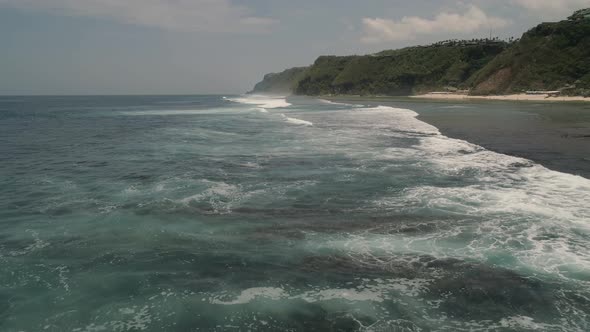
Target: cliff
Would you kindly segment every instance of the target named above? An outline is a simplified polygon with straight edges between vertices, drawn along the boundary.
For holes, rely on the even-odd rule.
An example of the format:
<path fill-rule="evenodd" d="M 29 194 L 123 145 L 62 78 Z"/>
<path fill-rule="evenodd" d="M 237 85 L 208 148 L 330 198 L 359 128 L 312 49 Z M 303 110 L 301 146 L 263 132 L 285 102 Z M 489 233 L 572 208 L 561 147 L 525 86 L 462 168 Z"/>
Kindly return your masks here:
<path fill-rule="evenodd" d="M 565 94 L 590 95 L 590 18 L 573 19 L 573 15 L 570 19 L 555 23 L 543 23 L 525 33 L 519 41 L 496 57 L 474 76 L 472 94 L 484 95 L 489 94 L 504 94 L 520 92 L 527 90 L 561 90 Z"/>
<path fill-rule="evenodd" d="M 564 94 L 590 95 L 590 16 L 590 9 L 578 11 L 564 21 L 553 23 L 543 23 L 525 33 L 520 40 L 501 41 L 497 39 L 446 41 L 427 46 L 419 46 L 381 52 L 376 54 L 357 56 L 321 56 L 309 67 L 292 68 L 281 73 L 266 75 L 263 81 L 257 84 L 252 92 L 271 93 L 292 93 L 302 95 L 410 95 L 445 90 L 470 90 L 471 94 L 481 95 L 514 93 L 526 90 L 561 90 Z"/>
<path fill-rule="evenodd" d="M 248 93 L 287 94 L 289 94 L 293 92 L 301 78 L 307 67 L 297 67 L 295 68 L 291 68 L 279 73 L 272 73 L 265 75 L 262 81 L 256 84 L 253 90 Z"/>

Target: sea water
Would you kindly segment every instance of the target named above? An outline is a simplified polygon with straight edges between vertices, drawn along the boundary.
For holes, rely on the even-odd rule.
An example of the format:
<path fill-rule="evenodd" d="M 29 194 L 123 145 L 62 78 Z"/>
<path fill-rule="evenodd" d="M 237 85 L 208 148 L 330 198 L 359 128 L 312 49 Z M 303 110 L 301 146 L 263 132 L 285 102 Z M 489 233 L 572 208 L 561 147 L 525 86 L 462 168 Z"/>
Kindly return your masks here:
<path fill-rule="evenodd" d="M 303 99 L 290 100 L 258 96 L 141 96 L 133 97 L 2 97 L 0 103 L 0 331 L 531 331 L 590 331 L 590 179 L 550 170 L 527 159 L 496 153 L 468 142 L 443 136 L 437 128 L 419 120 L 409 107 L 370 106 Z"/>

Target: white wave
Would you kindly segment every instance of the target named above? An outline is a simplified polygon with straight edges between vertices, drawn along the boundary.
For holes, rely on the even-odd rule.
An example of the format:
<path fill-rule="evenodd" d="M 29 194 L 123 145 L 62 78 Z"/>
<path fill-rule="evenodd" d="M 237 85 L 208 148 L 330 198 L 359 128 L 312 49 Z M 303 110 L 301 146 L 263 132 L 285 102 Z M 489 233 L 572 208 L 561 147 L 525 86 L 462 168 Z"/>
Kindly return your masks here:
<path fill-rule="evenodd" d="M 338 103 L 323 99 L 317 99 L 321 102 L 325 104 L 338 105 L 348 106 L 350 104 L 342 103 Z"/>
<path fill-rule="evenodd" d="M 319 101 L 325 104 L 343 106 L 347 106 L 356 108 L 360 107 L 364 107 L 364 105 L 358 104 L 343 103 L 335 102 L 323 99 L 319 99 Z"/>
<path fill-rule="evenodd" d="M 254 162 L 245 162 L 247 163 L 240 164 L 240 166 L 253 169 L 259 169 L 263 167 L 259 164 Z"/>
<path fill-rule="evenodd" d="M 429 124 L 415 119 L 418 115 L 417 113 L 409 109 L 397 108 L 386 106 L 378 106 L 376 107 L 360 109 L 359 112 L 369 112 L 375 114 L 382 113 L 389 114 L 393 113 L 396 115 L 392 117 L 391 116 L 384 118 L 381 125 L 396 131 L 428 135 L 440 135 L 440 131 L 435 127 Z"/>
<path fill-rule="evenodd" d="M 221 214 L 227 214 L 231 213 L 233 208 L 252 196 L 264 193 L 264 189 L 259 189 L 249 190 L 245 189 L 240 185 L 234 185 L 223 182 L 219 182 L 203 180 L 201 184 L 205 184 L 208 188 L 197 194 L 182 199 L 178 202 L 185 204 L 204 202 L 210 205 L 214 213 Z"/>
<path fill-rule="evenodd" d="M 286 97 L 278 97 L 259 95 L 247 95 L 240 97 L 234 98 L 230 98 L 224 97 L 224 99 L 234 102 L 239 103 L 259 106 L 263 108 L 269 109 L 278 108 L 284 108 L 292 105 L 286 101 Z"/>
<path fill-rule="evenodd" d="M 70 286 L 68 283 L 67 273 L 69 273 L 69 270 L 67 266 L 59 266 L 53 270 L 58 273 L 59 282 L 66 292 L 70 292 Z"/>
<path fill-rule="evenodd" d="M 409 298 L 416 297 L 427 290 L 427 287 L 433 280 L 419 279 L 401 279 L 359 279 L 360 285 L 354 288 L 324 288 L 318 287 L 308 291 L 295 293 L 279 287 L 258 287 L 246 289 L 232 299 L 225 300 L 232 297 L 226 293 L 210 297 L 209 302 L 213 304 L 224 305 L 235 305 L 246 304 L 256 300 L 274 301 L 299 299 L 309 303 L 323 302 L 333 300 L 342 300 L 350 302 L 375 302 L 380 303 L 387 300 L 396 299 L 401 296 Z"/>
<path fill-rule="evenodd" d="M 391 137 L 416 139 L 418 143 L 408 147 L 395 147 L 370 151 L 361 156 L 366 159 L 371 153 L 375 159 L 391 160 L 422 169 L 429 176 L 441 179 L 445 185 L 422 185 L 376 199 L 372 203 L 381 213 L 386 209 L 396 213 L 401 211 L 411 215 L 424 212 L 453 216 L 452 222 L 439 224 L 435 232 L 418 236 L 351 234 L 344 238 L 320 239 L 317 244 L 363 259 L 375 253 L 389 253 L 393 257 L 403 253 L 432 255 L 436 257 L 452 257 L 486 261 L 490 256 L 501 255 L 513 258 L 519 265 L 515 268 L 575 281 L 590 276 L 590 245 L 586 240 L 590 233 L 590 180 L 582 177 L 550 170 L 527 159 L 497 153 L 462 140 L 446 137 L 436 128 L 417 119 L 417 114 L 411 110 L 381 106 L 358 110 L 361 114 L 370 113 L 376 116 L 380 123 L 356 121 L 354 125 L 362 129 L 359 133 L 372 129 L 395 132 Z M 462 179 L 454 187 L 448 179 Z"/>
<path fill-rule="evenodd" d="M 313 126 L 313 124 L 312 122 L 300 119 L 288 117 L 286 115 L 282 114 L 280 115 L 288 122 L 292 124 L 298 125 Z"/>
<path fill-rule="evenodd" d="M 134 186 L 132 185 L 123 190 L 123 194 L 126 195 L 130 196 L 131 195 L 136 195 L 140 193 L 140 192 L 141 191 Z"/>
<path fill-rule="evenodd" d="M 273 300 L 278 300 L 289 296 L 286 293 L 282 288 L 266 287 L 257 287 L 244 290 L 234 299 L 230 301 L 223 301 L 218 297 L 214 297 L 210 299 L 211 304 L 231 305 L 244 304 L 249 303 L 254 300 L 258 298 L 263 298 Z"/>
<path fill-rule="evenodd" d="M 242 191 L 240 187 L 222 182 L 203 181 L 211 186 L 201 193 L 190 196 L 185 198 L 181 200 L 181 202 L 187 204 L 193 201 L 212 200 L 219 198 L 227 198 L 231 199 L 238 200 L 242 198 Z"/>
<path fill-rule="evenodd" d="M 254 108 L 253 110 L 263 113 L 268 113 L 268 110 L 264 108 L 260 107 L 256 107 L 258 108 Z"/>

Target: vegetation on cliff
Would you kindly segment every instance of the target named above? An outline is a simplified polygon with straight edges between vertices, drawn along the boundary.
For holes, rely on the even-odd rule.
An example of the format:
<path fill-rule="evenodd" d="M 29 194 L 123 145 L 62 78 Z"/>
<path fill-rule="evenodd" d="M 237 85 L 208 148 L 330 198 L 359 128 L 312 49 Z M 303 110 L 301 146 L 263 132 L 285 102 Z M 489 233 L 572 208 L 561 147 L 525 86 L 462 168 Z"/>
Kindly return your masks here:
<path fill-rule="evenodd" d="M 451 86 L 459 88 L 466 87 L 465 82 L 476 72 L 484 66 L 497 55 L 507 48 L 508 44 L 504 42 L 490 41 L 450 42 L 421 47 L 414 47 L 382 52 L 374 55 L 342 57 L 320 57 L 307 71 L 296 87 L 295 93 L 307 95 L 342 94 L 361 95 L 405 95 L 441 89 Z"/>
<path fill-rule="evenodd" d="M 258 93 L 285 94 L 291 93 L 295 90 L 296 86 L 301 79 L 307 67 L 294 67 L 296 68 L 291 68 L 279 73 L 272 73 L 265 75 L 262 81 L 256 84 L 254 88 L 250 93 Z"/>
<path fill-rule="evenodd" d="M 573 15 L 569 20 L 553 23 L 543 23 L 525 33 L 520 41 L 496 57 L 479 72 L 474 76 L 472 94 L 503 94 L 519 92 L 526 90 L 560 90 L 565 94 L 590 95 L 590 19 L 576 19 Z"/>
<path fill-rule="evenodd" d="M 336 94 L 359 95 L 409 95 L 444 90 L 468 89 L 473 94 L 502 94 L 532 90 L 561 90 L 564 94 L 590 95 L 590 10 L 579 10 L 567 20 L 555 23 L 543 23 L 527 32 L 518 40 L 501 41 L 497 39 L 485 39 L 464 41 L 450 40 L 427 46 L 418 46 L 361 56 L 320 56 L 310 67 L 294 68 L 278 74 L 270 74 L 254 88 L 254 92 L 280 93 L 293 93 L 303 95 L 332 95 Z"/>

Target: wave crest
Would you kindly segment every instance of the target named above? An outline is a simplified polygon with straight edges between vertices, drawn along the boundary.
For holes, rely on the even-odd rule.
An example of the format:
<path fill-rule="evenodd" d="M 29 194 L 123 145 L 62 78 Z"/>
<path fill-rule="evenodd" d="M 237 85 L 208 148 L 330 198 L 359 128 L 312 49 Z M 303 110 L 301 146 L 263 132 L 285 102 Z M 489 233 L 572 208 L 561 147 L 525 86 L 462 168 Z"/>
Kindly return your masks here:
<path fill-rule="evenodd" d="M 260 95 L 248 95 L 235 98 L 230 98 L 224 97 L 224 99 L 232 102 L 250 105 L 255 105 L 266 109 L 281 108 L 286 108 L 292 105 L 286 101 L 286 97 L 282 96 L 277 97 Z"/>
<path fill-rule="evenodd" d="M 313 124 L 312 122 L 300 119 L 288 117 L 286 115 L 282 114 L 282 117 L 288 122 L 292 124 L 299 125 L 309 126 L 313 126 Z"/>

